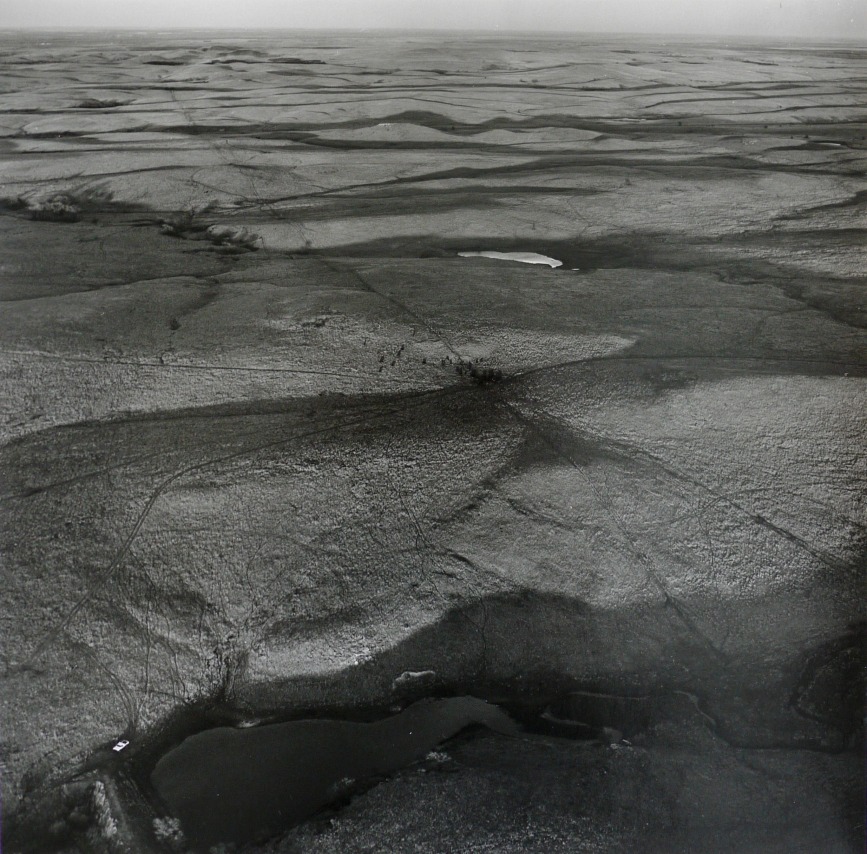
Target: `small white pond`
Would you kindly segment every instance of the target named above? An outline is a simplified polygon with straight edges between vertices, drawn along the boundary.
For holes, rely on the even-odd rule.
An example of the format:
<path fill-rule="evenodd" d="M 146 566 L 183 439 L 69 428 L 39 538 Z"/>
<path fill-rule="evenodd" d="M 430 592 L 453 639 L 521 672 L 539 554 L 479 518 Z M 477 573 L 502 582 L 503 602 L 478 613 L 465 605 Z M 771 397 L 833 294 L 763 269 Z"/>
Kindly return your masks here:
<path fill-rule="evenodd" d="M 461 257 L 482 257 L 500 260 L 506 260 L 532 264 L 538 264 L 545 265 L 555 268 L 562 266 L 562 262 L 556 259 L 536 253 L 528 252 L 467 251 L 456 253 Z"/>

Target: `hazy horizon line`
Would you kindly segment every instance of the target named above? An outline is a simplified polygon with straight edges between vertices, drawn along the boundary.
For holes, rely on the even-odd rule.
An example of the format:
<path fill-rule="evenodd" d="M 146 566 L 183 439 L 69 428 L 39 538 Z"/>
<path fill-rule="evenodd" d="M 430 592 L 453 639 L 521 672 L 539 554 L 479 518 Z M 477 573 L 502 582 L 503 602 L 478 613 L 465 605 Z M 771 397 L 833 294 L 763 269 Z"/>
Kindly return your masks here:
<path fill-rule="evenodd" d="M 624 38 L 649 37 L 722 39 L 736 38 L 757 41 L 787 42 L 792 41 L 815 43 L 833 42 L 860 43 L 867 51 L 867 41 L 862 36 L 828 35 L 813 37 L 802 35 L 777 35 L 737 32 L 721 33 L 694 31 L 634 31 L 579 29 L 570 30 L 477 28 L 437 27 L 296 27 L 230 26 L 226 25 L 205 27 L 195 26 L 50 26 L 40 25 L 18 26 L 0 26 L 0 33 L 27 32 L 89 33 L 93 32 L 140 33 L 192 32 L 247 33 L 291 33 L 295 32 L 372 34 L 379 33 L 429 33 L 486 35 L 491 37 L 506 36 L 547 36 L 564 38 L 569 36 L 584 35 Z"/>

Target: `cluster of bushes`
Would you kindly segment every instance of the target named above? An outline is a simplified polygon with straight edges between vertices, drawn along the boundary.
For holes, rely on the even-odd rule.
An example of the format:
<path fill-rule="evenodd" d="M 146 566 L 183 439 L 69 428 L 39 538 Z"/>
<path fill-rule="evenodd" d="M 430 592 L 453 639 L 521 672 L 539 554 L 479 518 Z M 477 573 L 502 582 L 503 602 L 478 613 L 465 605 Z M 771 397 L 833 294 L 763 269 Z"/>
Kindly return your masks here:
<path fill-rule="evenodd" d="M 468 377 L 481 385 L 503 381 L 504 376 L 501 369 L 484 366 L 475 365 L 469 361 L 461 361 L 456 364 L 455 369 L 459 375 Z"/>
<path fill-rule="evenodd" d="M 504 379 L 504 375 L 501 369 L 475 364 L 471 361 L 463 359 L 453 362 L 451 356 L 447 356 L 441 359 L 441 366 L 445 367 L 454 364 L 455 371 L 459 376 L 469 378 L 481 385 L 499 382 Z"/>
<path fill-rule="evenodd" d="M 72 223 L 79 221 L 83 216 L 103 212 L 109 209 L 113 211 L 127 211 L 136 209 L 134 204 L 115 201 L 112 192 L 104 187 L 95 187 L 91 186 L 65 191 L 57 192 L 39 199 L 28 199 L 23 196 L 0 198 L 0 211 L 19 211 L 28 213 L 31 219 L 37 221 Z"/>
<path fill-rule="evenodd" d="M 0 197 L 0 212 L 12 212 L 24 210 L 28 207 L 27 200 L 20 196 L 14 197 Z"/>
<path fill-rule="evenodd" d="M 111 191 L 103 187 L 91 186 L 52 194 L 37 200 L 21 197 L 0 197 L 0 212 L 21 212 L 29 215 L 32 220 L 62 223 L 74 223 L 89 215 L 107 211 L 129 211 L 137 209 L 133 204 L 115 201 Z M 223 252 L 238 253 L 258 250 L 263 244 L 262 237 L 244 226 L 237 225 L 209 224 L 201 220 L 201 215 L 210 209 L 210 205 L 177 212 L 164 219 L 158 220 L 161 233 L 177 238 L 208 241 Z"/>
<path fill-rule="evenodd" d="M 81 207 L 71 195 L 64 193 L 58 193 L 43 201 L 35 204 L 30 208 L 31 219 L 39 221 L 58 222 L 78 222 L 81 215 Z"/>
<path fill-rule="evenodd" d="M 262 237 L 243 226 L 219 225 L 211 225 L 206 230 L 206 235 L 211 242 L 218 246 L 235 247 L 252 251 L 258 249 L 262 244 Z"/>
<path fill-rule="evenodd" d="M 254 251 L 262 247 L 262 237 L 243 226 L 213 224 L 208 226 L 199 219 L 200 214 L 206 212 L 209 208 L 193 209 L 177 212 L 170 217 L 160 221 L 160 229 L 163 234 L 182 239 L 207 240 L 216 246 L 229 251 Z"/>
<path fill-rule="evenodd" d="M 181 851 L 185 848 L 186 842 L 179 820 L 176 818 L 167 816 L 160 818 L 153 818 L 153 826 L 154 834 L 157 840 L 173 850 Z"/>
<path fill-rule="evenodd" d="M 166 235 L 183 239 L 194 238 L 203 234 L 207 227 L 197 220 L 198 213 L 204 212 L 194 208 L 183 211 L 172 213 L 168 218 L 160 220 L 160 231 Z"/>
<path fill-rule="evenodd" d="M 93 785 L 92 794 L 92 806 L 98 832 L 105 840 L 110 840 L 117 836 L 118 832 L 117 824 L 111 813 L 111 809 L 105 789 L 104 783 L 98 779 Z"/>

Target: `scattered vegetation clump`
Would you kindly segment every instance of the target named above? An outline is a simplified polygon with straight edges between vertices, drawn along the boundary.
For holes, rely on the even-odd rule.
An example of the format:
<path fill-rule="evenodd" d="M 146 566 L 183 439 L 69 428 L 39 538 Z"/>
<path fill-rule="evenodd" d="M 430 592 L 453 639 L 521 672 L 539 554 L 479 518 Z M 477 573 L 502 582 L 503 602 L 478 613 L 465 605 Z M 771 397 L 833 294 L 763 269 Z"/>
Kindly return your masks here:
<path fill-rule="evenodd" d="M 75 223 L 79 221 L 81 214 L 81 208 L 76 202 L 71 195 L 64 193 L 58 193 L 41 202 L 36 203 L 30 210 L 31 219 L 38 221 Z"/>
<path fill-rule="evenodd" d="M 0 197 L 0 213 L 25 210 L 29 205 L 26 200 L 20 196 L 14 197 Z"/>
<path fill-rule="evenodd" d="M 163 234 L 184 239 L 197 233 L 201 234 L 205 231 L 206 225 L 195 222 L 198 211 L 195 209 L 190 209 L 185 211 L 179 211 L 172 214 L 166 219 L 160 220 L 160 230 Z"/>
<path fill-rule="evenodd" d="M 203 239 L 208 228 L 208 224 L 201 220 L 201 216 L 211 210 L 215 205 L 211 202 L 204 205 L 194 205 L 185 210 L 172 212 L 168 217 L 159 221 L 160 229 L 163 234 L 184 239 Z"/>
<path fill-rule="evenodd" d="M 504 376 L 501 369 L 475 365 L 470 361 L 461 360 L 455 366 L 456 373 L 461 376 L 470 378 L 478 384 L 482 385 L 499 382 L 503 380 Z"/>
<path fill-rule="evenodd" d="M 133 211 L 138 208 L 135 204 L 116 200 L 112 191 L 105 187 L 93 186 L 76 190 L 71 194 L 74 201 L 82 210 L 89 213 L 105 211 L 109 208 L 113 211 Z"/>
<path fill-rule="evenodd" d="M 160 221 L 160 229 L 163 234 L 182 239 L 206 240 L 224 251 L 236 252 L 255 251 L 263 245 L 261 236 L 242 226 L 214 224 L 209 225 L 201 221 L 200 216 L 211 208 L 211 204 L 201 208 L 194 207 L 184 211 L 179 211 Z"/>
<path fill-rule="evenodd" d="M 100 213 L 109 210 L 116 212 L 136 210 L 135 204 L 115 201 L 113 192 L 104 187 L 90 186 L 55 193 L 40 200 L 26 203 L 31 219 L 39 221 L 60 222 L 77 222 L 86 214 Z"/>
<path fill-rule="evenodd" d="M 169 847 L 173 850 L 181 851 L 185 849 L 186 842 L 180 822 L 177 818 L 167 816 L 163 818 L 153 818 L 153 825 L 154 835 L 159 842 Z"/>
<path fill-rule="evenodd" d="M 330 793 L 332 797 L 340 797 L 348 794 L 356 784 L 356 780 L 350 777 L 346 776 L 331 785 L 330 788 Z"/>
<path fill-rule="evenodd" d="M 92 792 L 92 803 L 94 816 L 99 834 L 106 840 L 110 840 L 117 836 L 118 832 L 117 824 L 111 813 L 110 807 L 103 782 L 98 780 L 94 784 Z"/>
<path fill-rule="evenodd" d="M 255 251 L 262 245 L 262 237 L 243 226 L 219 225 L 211 225 L 206 230 L 207 237 L 214 245 L 233 248 L 240 250 Z"/>
<path fill-rule="evenodd" d="M 309 320 L 302 321 L 300 325 L 303 328 L 323 328 L 328 322 L 329 318 L 326 314 Z"/>

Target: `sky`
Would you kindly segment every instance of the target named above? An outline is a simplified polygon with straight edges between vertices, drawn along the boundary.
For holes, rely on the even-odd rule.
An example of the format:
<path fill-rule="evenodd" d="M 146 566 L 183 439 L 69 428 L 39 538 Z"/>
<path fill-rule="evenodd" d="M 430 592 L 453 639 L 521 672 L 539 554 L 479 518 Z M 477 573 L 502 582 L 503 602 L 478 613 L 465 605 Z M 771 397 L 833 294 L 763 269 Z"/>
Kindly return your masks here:
<path fill-rule="evenodd" d="M 785 38 L 851 38 L 867 40 L 867 0 L 0 0 L 0 28 L 53 27 L 144 28 L 165 29 L 179 27 L 208 28 L 345 28 L 466 29 L 514 31 L 674 33 L 769 36 Z"/>

